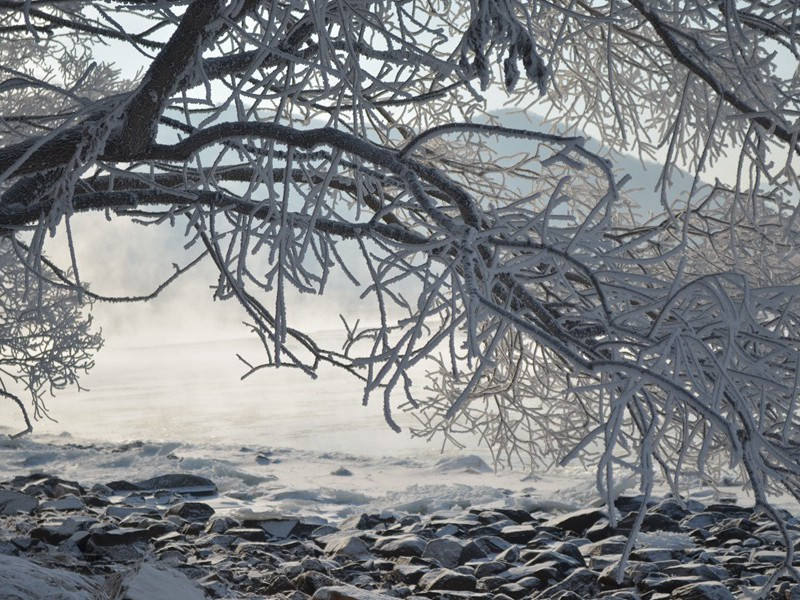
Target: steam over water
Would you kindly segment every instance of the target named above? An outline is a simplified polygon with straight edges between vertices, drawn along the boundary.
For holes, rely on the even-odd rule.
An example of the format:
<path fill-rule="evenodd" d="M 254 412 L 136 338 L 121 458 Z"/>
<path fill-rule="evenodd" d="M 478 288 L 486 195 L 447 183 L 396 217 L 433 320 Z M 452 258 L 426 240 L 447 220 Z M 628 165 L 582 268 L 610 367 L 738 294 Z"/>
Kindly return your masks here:
<path fill-rule="evenodd" d="M 410 438 L 407 426 L 413 423 L 413 417 L 398 410 L 396 416 L 405 431 L 398 435 L 390 430 L 383 419 L 381 395 L 377 394 L 366 408 L 361 405 L 362 389 L 360 381 L 340 369 L 329 367 L 321 369 L 319 377 L 314 380 L 295 369 L 263 369 L 244 380 L 240 379 L 247 369 L 236 357 L 237 352 L 254 363 L 264 354 L 255 339 L 234 340 L 128 348 L 104 348 L 97 356 L 97 365 L 81 382 L 89 391 L 64 390 L 46 401 L 51 414 L 57 423 L 41 420 L 35 424 L 35 433 L 58 434 L 65 431 L 77 438 L 118 442 L 126 440 L 170 441 L 281 446 L 327 451 L 343 451 L 371 455 L 403 455 L 438 454 L 441 446 Z M 3 423 L 13 427 L 18 415 L 11 406 L 4 406 L 1 414 Z"/>

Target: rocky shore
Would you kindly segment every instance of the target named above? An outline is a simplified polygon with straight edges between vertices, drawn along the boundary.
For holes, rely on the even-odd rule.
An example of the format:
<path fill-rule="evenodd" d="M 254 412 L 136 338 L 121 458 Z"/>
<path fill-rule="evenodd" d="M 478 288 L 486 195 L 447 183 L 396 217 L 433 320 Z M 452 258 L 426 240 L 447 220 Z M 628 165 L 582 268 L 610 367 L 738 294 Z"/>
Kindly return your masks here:
<path fill-rule="evenodd" d="M 197 600 L 205 598 L 272 598 L 280 600 L 385 600 L 392 598 L 440 600 L 576 599 L 603 598 L 610 600 L 722 600 L 745 597 L 764 584 L 785 555 L 777 525 L 751 508 L 728 503 L 704 504 L 667 498 L 648 506 L 640 537 L 618 584 L 615 568 L 642 499 L 625 495 L 615 502 L 622 519 L 612 528 L 605 508 L 593 507 L 566 513 L 481 506 L 426 515 L 393 513 L 359 514 L 339 522 L 256 513 L 239 519 L 217 513 L 206 501 L 218 492 L 213 481 L 191 474 L 169 474 L 141 481 L 112 481 L 89 488 L 47 474 L 32 474 L 0 484 L 0 599 L 56 599 Z M 800 584 L 782 577 L 766 592 L 769 599 L 800 600 Z M 800 520 L 784 512 L 785 522 L 792 532 L 800 531 Z"/>

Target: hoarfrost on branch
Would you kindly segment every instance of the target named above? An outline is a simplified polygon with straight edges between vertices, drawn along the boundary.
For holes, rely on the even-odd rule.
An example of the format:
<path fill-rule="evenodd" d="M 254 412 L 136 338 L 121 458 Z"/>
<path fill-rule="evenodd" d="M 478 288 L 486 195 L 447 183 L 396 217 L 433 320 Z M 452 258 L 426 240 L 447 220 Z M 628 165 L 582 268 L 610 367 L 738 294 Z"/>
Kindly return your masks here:
<path fill-rule="evenodd" d="M 293 366 L 312 374 L 322 362 L 342 366 L 364 381 L 364 399 L 379 398 L 391 427 L 399 403 L 419 417 L 415 434 L 456 439 L 459 431 L 478 432 L 499 463 L 555 463 L 580 458 L 596 465 L 598 487 L 612 501 L 615 470 L 634 470 L 649 494 L 657 471 L 679 492 L 687 476 L 712 479 L 728 468 L 741 469 L 760 507 L 779 519 L 766 494 L 779 489 L 800 497 L 800 424 L 797 413 L 800 349 L 797 162 L 799 90 L 796 3 L 619 1 L 593 2 L 294 0 L 189 2 L 2 2 L 0 32 L 6 45 L 25 51 L 23 63 L 4 62 L 0 95 L 20 102 L 4 105 L 0 159 L 0 229 L 23 250 L 29 270 L 46 276 L 41 253 L 46 238 L 80 213 L 104 210 L 109 218 L 181 227 L 199 260 L 213 261 L 219 272 L 216 297 L 241 302 L 264 345 L 267 365 Z M 321 347 L 291 321 L 286 290 L 323 293 L 335 272 L 350 278 L 373 304 L 381 326 L 365 330 L 348 325 L 349 342 L 341 352 Z M 613 169 L 612 151 L 627 151 L 659 163 L 660 214 L 646 219 L 626 176 Z M 503 98 L 508 107 L 547 111 L 555 131 L 587 130 L 598 138 L 602 152 L 578 136 L 508 127 L 486 112 L 485 98 Z M 127 83 L 91 58 L 105 41 L 120 45 L 147 64 L 140 78 Z M 79 264 L 46 267 L 80 291 Z M 411 383 L 423 361 L 434 362 L 425 393 Z M 683 168 L 695 176 L 688 192 L 678 194 L 672 183 Z M 719 165 L 735 165 L 725 178 L 711 173 Z"/>

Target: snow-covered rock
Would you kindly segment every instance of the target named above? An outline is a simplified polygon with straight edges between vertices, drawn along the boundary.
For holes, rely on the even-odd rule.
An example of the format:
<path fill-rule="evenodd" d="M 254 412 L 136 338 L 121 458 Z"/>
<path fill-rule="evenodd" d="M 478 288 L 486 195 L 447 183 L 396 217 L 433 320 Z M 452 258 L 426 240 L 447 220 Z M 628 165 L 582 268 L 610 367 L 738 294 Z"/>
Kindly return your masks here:
<path fill-rule="evenodd" d="M 158 568 L 145 562 L 136 572 L 127 579 L 124 585 L 125 590 L 124 600 L 205 600 L 205 593 L 183 574 L 178 571 L 170 569 Z"/>
<path fill-rule="evenodd" d="M 0 596 L 6 600 L 93 600 L 110 596 L 104 592 L 101 584 L 81 575 L 63 570 L 44 567 L 24 558 L 4 555 L 0 561 Z M 169 600 L 179 600 L 172 596 Z"/>
<path fill-rule="evenodd" d="M 340 586 L 333 586 L 320 588 L 313 595 L 312 600 L 395 600 L 393 597 L 376 592 L 360 589 L 356 587 L 348 585 L 342 585 Z"/>
<path fill-rule="evenodd" d="M 436 465 L 436 469 L 441 472 L 456 471 L 463 471 L 477 473 L 490 473 L 494 471 L 482 458 L 476 455 L 467 455 L 465 456 L 458 456 L 439 460 Z"/>

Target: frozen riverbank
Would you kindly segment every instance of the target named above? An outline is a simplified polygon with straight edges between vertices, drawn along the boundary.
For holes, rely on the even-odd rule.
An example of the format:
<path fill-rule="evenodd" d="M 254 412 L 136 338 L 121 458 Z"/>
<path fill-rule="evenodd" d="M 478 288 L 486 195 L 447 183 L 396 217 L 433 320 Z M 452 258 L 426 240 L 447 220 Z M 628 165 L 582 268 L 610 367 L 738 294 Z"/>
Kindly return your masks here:
<path fill-rule="evenodd" d="M 120 446 L 20 440 L 3 442 L 0 455 L 0 595 L 4 600 L 29 599 L 201 600 L 207 598 L 269 598 L 275 600 L 520 600 L 524 598 L 574 600 L 601 598 L 608 600 L 730 600 L 741 598 L 765 585 L 784 556 L 778 527 L 752 508 L 731 501 L 654 499 L 648 506 L 639 536 L 620 579 L 615 571 L 642 499 L 634 494 L 622 494 L 615 503 L 616 527 L 610 524 L 608 510 L 593 499 L 588 477 L 562 473 L 534 481 L 510 474 L 495 474 L 476 456 L 446 459 L 436 463 L 291 450 L 134 443 Z M 785 577 L 770 584 L 768 598 L 782 600 L 800 595 L 800 587 Z M 793 533 L 800 531 L 800 521 L 786 512 L 782 518 Z"/>

